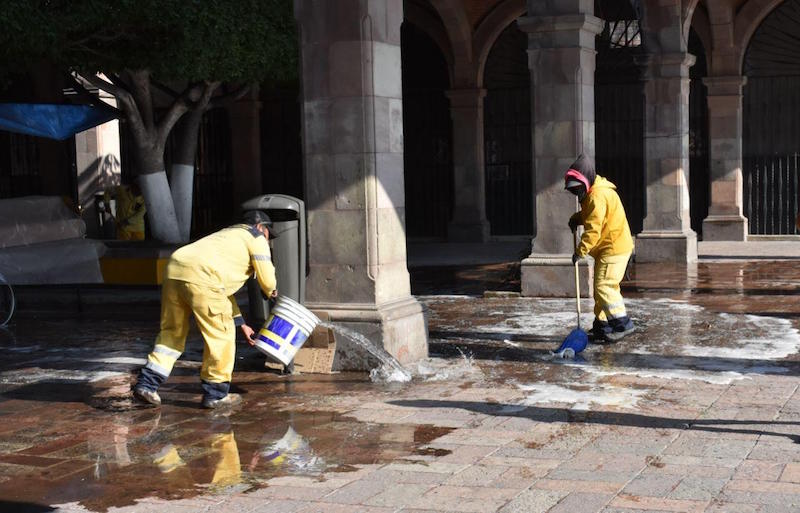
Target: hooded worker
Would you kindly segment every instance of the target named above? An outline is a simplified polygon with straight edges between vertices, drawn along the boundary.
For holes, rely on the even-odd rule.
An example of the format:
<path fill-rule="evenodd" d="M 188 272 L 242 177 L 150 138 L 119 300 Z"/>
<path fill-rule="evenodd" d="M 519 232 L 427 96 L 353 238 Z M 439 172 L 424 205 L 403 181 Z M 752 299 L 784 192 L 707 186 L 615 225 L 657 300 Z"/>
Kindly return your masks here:
<path fill-rule="evenodd" d="M 590 255 L 594 258 L 594 309 L 595 317 L 592 334 L 595 341 L 615 342 L 634 331 L 634 325 L 626 311 L 619 284 L 622 280 L 634 246 L 624 209 L 614 184 L 596 173 L 592 159 L 581 154 L 565 174 L 565 188 L 578 197 L 582 209 L 569 219 L 569 227 L 574 231 L 582 224 L 584 231 L 573 256 L 573 263 Z"/>
<path fill-rule="evenodd" d="M 140 371 L 133 393 L 137 399 L 155 405 L 162 404 L 157 389 L 165 382 L 183 351 L 189 327 L 189 318 L 192 313 L 204 341 L 201 383 L 204 394 L 201 405 L 206 408 L 214 408 L 239 402 L 240 396 L 229 392 L 235 356 L 235 327 L 239 326 L 250 344 L 254 330 L 245 323 L 233 295 L 255 273 L 261 291 L 268 297 L 276 296 L 276 279 L 268 239 L 275 237 L 270 231 L 271 221 L 263 211 L 247 211 L 244 216 L 244 223 L 226 228 L 176 250 L 168 261 L 162 289 L 160 332 L 156 339 L 154 349 L 148 356 L 147 363 Z"/>

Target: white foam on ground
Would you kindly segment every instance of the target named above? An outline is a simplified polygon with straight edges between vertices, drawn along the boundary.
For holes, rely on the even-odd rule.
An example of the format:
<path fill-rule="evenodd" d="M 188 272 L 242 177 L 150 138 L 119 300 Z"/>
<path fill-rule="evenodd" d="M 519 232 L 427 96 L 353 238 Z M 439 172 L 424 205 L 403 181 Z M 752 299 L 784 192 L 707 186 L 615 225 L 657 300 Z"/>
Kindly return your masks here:
<path fill-rule="evenodd" d="M 620 387 L 598 384 L 592 384 L 588 390 L 578 390 L 555 384 L 521 384 L 517 385 L 519 389 L 529 393 L 526 398 L 521 401 L 520 405 L 551 404 L 549 403 L 568 404 L 575 410 L 589 410 L 593 406 L 613 406 L 623 408 L 635 408 L 640 397 L 647 393 L 647 390 L 641 390 L 625 387 Z"/>
<path fill-rule="evenodd" d="M 598 378 L 609 377 L 623 375 L 634 376 L 644 378 L 652 378 L 668 380 L 691 380 L 702 381 L 711 384 L 726 385 L 738 380 L 750 378 L 739 372 L 732 371 L 714 372 L 707 372 L 690 369 L 662 369 L 642 368 L 614 367 L 613 371 L 605 370 L 590 366 L 581 367 L 587 372 Z"/>
<path fill-rule="evenodd" d="M 749 333 L 742 338 L 737 338 L 734 334 L 729 341 L 730 347 L 709 347 L 689 345 L 681 347 L 681 353 L 691 356 L 729 358 L 759 360 L 769 360 L 785 358 L 800 351 L 800 335 L 789 320 L 753 315 L 745 315 L 742 328 L 750 332 L 760 333 L 760 336 L 748 338 Z M 725 321 L 729 323 L 737 321 L 731 321 L 730 317 Z"/>

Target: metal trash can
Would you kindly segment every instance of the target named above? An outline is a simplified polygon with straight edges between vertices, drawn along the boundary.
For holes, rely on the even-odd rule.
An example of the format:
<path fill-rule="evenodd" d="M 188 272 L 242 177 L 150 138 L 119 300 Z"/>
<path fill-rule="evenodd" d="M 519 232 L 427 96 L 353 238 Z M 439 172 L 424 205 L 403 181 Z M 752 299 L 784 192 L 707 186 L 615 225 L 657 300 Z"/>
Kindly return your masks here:
<path fill-rule="evenodd" d="M 279 194 L 257 196 L 241 204 L 242 211 L 259 210 L 266 212 L 272 221 L 272 229 L 278 237 L 271 240 L 272 258 L 276 269 L 277 289 L 279 294 L 290 298 L 303 305 L 305 298 L 306 268 L 306 216 L 304 202 L 296 197 Z M 256 280 L 252 277 L 248 282 L 248 293 L 250 316 L 248 323 L 264 323 L 269 317 L 269 300 L 263 296 Z"/>

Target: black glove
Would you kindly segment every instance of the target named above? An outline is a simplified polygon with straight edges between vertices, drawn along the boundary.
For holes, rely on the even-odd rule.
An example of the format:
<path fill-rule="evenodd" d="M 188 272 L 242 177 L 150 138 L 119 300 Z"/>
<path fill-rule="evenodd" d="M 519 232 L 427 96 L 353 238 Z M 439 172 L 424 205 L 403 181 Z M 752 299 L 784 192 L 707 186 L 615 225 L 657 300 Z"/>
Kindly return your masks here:
<path fill-rule="evenodd" d="M 572 215 L 568 221 L 568 225 L 572 232 L 576 231 L 578 226 L 582 224 L 579 219 L 577 215 Z"/>
<path fill-rule="evenodd" d="M 574 265 L 582 259 L 577 253 L 574 253 L 572 256 L 572 261 L 573 265 Z"/>

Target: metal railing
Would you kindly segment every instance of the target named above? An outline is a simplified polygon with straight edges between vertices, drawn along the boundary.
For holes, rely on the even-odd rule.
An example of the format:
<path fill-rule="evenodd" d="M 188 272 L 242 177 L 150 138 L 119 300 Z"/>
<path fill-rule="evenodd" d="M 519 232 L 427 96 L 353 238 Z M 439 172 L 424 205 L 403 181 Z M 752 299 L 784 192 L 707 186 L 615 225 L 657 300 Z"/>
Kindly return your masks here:
<path fill-rule="evenodd" d="M 782 155 L 752 156 L 743 158 L 744 187 L 744 202 L 745 216 L 749 219 L 749 234 L 770 235 L 779 235 L 796 234 L 795 218 L 800 208 L 800 201 L 798 197 L 800 193 L 799 181 L 800 173 L 800 153 Z"/>

